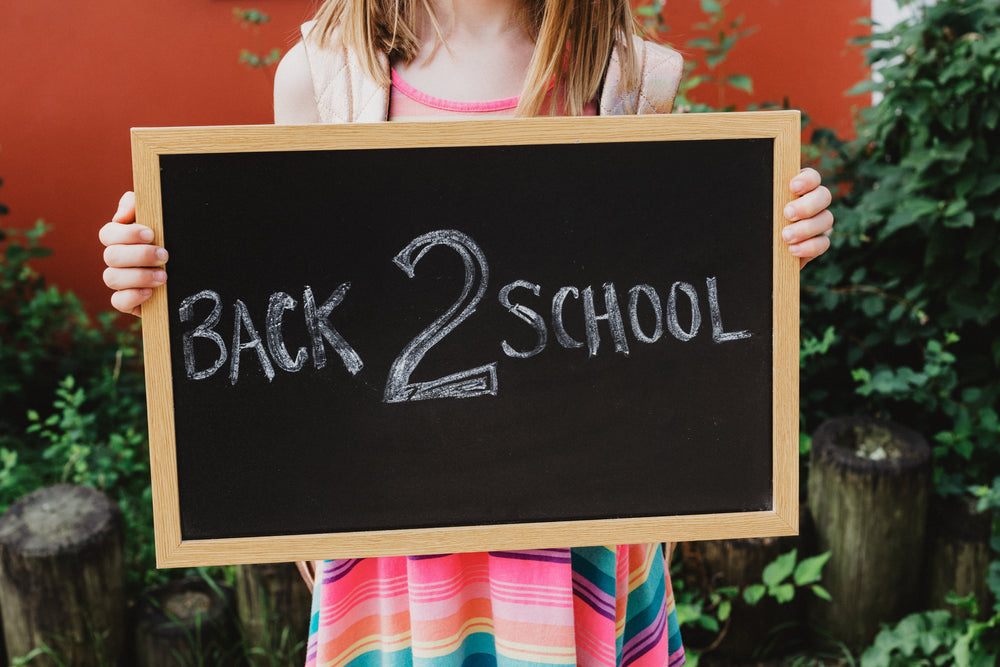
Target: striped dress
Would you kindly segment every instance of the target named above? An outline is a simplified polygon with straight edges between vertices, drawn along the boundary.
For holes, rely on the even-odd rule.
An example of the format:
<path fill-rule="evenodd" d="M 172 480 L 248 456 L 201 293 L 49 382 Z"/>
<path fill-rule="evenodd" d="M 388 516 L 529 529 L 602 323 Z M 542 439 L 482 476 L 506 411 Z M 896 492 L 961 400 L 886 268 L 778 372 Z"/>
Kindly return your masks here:
<path fill-rule="evenodd" d="M 535 665 L 674 667 L 685 663 L 670 581 L 660 544 L 628 545 L 425 556 L 333 560 L 322 562 L 316 573 L 306 667 L 524 667 Z M 488 102 L 453 102 L 428 96 L 412 88 L 393 71 L 389 120 L 422 120 L 513 115 L 518 98 Z M 586 110 L 595 115 L 596 104 Z"/>

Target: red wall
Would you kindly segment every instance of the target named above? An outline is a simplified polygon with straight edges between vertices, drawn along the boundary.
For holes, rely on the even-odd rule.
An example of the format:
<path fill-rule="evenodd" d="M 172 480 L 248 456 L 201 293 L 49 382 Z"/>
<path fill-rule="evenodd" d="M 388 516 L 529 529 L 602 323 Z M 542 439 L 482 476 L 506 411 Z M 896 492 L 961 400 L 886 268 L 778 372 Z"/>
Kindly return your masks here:
<path fill-rule="evenodd" d="M 867 76 L 860 47 L 846 44 L 849 39 L 867 33 L 869 28 L 858 23 L 858 18 L 870 16 L 871 0 L 730 0 L 725 6 L 728 21 L 745 16 L 743 28 L 756 27 L 756 32 L 739 40 L 717 73 L 700 64 L 694 74 L 747 74 L 753 79 L 754 93 L 750 95 L 730 87 L 726 87 L 724 100 L 720 100 L 718 87 L 708 84 L 700 86 L 692 96 L 698 101 L 718 106 L 722 103 L 743 106 L 753 103 L 770 102 L 781 103 L 786 96 L 791 107 L 803 110 L 811 119 L 811 127 L 834 128 L 843 136 L 852 132 L 853 106 L 868 104 L 868 98 L 846 98 L 843 93 Z M 699 0 L 665 0 L 664 20 L 670 30 L 662 39 L 683 52 L 688 60 L 698 58 L 703 54 L 697 49 L 686 50 L 683 46 L 693 38 L 703 36 L 691 27 L 704 20 Z"/>
<path fill-rule="evenodd" d="M 79 294 L 92 309 L 104 308 L 108 297 L 100 277 L 103 266 L 96 230 L 112 216 L 120 193 L 132 186 L 128 128 L 136 126 L 266 123 L 271 121 L 270 74 L 237 64 L 240 48 L 264 52 L 275 46 L 286 48 L 295 41 L 297 26 L 313 12 L 313 0 L 251 0 L 243 5 L 218 0 L 92 0 L 83 3 L 60 0 L 4 0 L 0 9 L 0 126 L 0 200 L 12 209 L 0 225 L 26 227 L 42 217 L 55 228 L 44 240 L 56 252 L 37 266 L 54 282 Z M 756 34 L 739 43 L 729 60 L 729 73 L 748 73 L 757 85 L 753 98 L 733 96 L 731 103 L 789 98 L 792 105 L 806 110 L 818 124 L 849 130 L 852 100 L 845 99 L 842 92 L 864 77 L 860 54 L 846 46 L 846 39 L 864 31 L 854 20 L 869 13 L 869 0 L 730 0 L 728 15 L 746 14 L 748 24 L 761 26 Z M 693 34 L 689 26 L 701 19 L 698 0 L 667 0 L 666 16 L 674 45 L 683 45 Z M 257 34 L 241 28 L 232 16 L 234 6 L 259 8 L 273 17 Z"/>

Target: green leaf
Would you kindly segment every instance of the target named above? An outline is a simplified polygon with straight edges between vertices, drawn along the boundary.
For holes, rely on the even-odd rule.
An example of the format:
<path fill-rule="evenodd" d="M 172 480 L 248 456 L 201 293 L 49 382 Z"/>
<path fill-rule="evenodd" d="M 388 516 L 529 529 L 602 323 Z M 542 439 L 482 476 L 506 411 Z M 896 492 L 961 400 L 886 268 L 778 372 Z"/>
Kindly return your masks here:
<path fill-rule="evenodd" d="M 722 8 L 718 0 L 701 0 L 700 4 L 703 12 L 707 14 L 718 14 L 722 12 Z"/>
<path fill-rule="evenodd" d="M 987 579 L 987 583 L 988 587 L 993 594 L 994 598 L 998 600 L 997 604 L 1000 608 L 1000 561 L 995 560 L 990 563 Z"/>
<path fill-rule="evenodd" d="M 675 607 L 679 625 L 683 626 L 692 623 L 701 617 L 701 604 L 677 603 Z"/>
<path fill-rule="evenodd" d="M 820 598 L 827 601 L 831 601 L 832 597 L 826 589 L 819 585 L 814 584 L 810 588 L 815 595 Z"/>
<path fill-rule="evenodd" d="M 753 93 L 753 86 L 751 78 L 749 76 L 740 74 L 741 75 L 732 75 L 725 78 L 725 83 L 733 87 L 744 91 L 751 94 Z"/>
<path fill-rule="evenodd" d="M 744 601 L 749 605 L 754 606 L 763 598 L 767 591 L 766 585 L 758 584 L 753 584 L 745 589 L 743 592 Z"/>
<path fill-rule="evenodd" d="M 986 127 L 991 130 L 995 130 L 1000 120 L 1000 107 L 995 106 L 987 109 L 983 114 L 983 122 Z"/>
<path fill-rule="evenodd" d="M 794 599 L 795 593 L 795 587 L 791 583 L 787 583 L 769 589 L 769 594 L 776 599 L 778 603 L 784 604 Z"/>
<path fill-rule="evenodd" d="M 861 308 L 867 317 L 876 317 L 882 314 L 885 308 L 885 299 L 878 295 L 873 295 L 862 300 L 861 304 Z"/>
<path fill-rule="evenodd" d="M 729 618 L 731 611 L 731 602 L 728 600 L 723 600 L 719 605 L 718 612 L 718 616 L 719 620 L 724 622 Z"/>
<path fill-rule="evenodd" d="M 988 197 L 1000 189 L 1000 174 L 982 174 L 974 190 L 974 196 L 978 198 L 981 197 Z M 997 111 L 1000 112 L 1000 106 Z"/>
<path fill-rule="evenodd" d="M 793 578 L 796 585 L 801 585 L 812 584 L 820 580 L 822 572 L 824 566 L 831 556 L 832 552 L 828 552 L 812 557 L 803 560 L 796 566 Z"/>
<path fill-rule="evenodd" d="M 776 586 L 793 573 L 796 564 L 797 556 L 797 548 L 778 557 L 764 568 L 762 575 L 762 580 L 764 584 L 770 588 Z"/>
<path fill-rule="evenodd" d="M 686 45 L 687 47 L 692 48 L 711 49 L 715 47 L 715 42 L 710 38 L 703 37 L 690 40 Z"/>
<path fill-rule="evenodd" d="M 707 55 L 705 59 L 706 63 L 710 69 L 715 68 L 719 63 L 723 62 L 727 57 L 723 54 L 721 55 Z"/>
<path fill-rule="evenodd" d="M 951 228 L 970 228 L 974 226 L 975 222 L 975 216 L 973 212 L 968 210 L 966 210 L 957 216 L 946 218 L 944 221 L 945 226 Z"/>
<path fill-rule="evenodd" d="M 884 86 L 883 83 L 872 80 L 866 80 L 854 86 L 845 93 L 846 96 L 853 96 L 860 95 L 877 91 L 882 91 Z"/>
<path fill-rule="evenodd" d="M 954 217 L 967 210 L 967 205 L 965 199 L 956 199 L 948 204 L 945 210 L 944 215 L 947 217 Z"/>
<path fill-rule="evenodd" d="M 703 615 L 698 618 L 698 624 L 705 629 L 714 632 L 719 632 L 720 628 L 718 621 L 712 616 Z"/>

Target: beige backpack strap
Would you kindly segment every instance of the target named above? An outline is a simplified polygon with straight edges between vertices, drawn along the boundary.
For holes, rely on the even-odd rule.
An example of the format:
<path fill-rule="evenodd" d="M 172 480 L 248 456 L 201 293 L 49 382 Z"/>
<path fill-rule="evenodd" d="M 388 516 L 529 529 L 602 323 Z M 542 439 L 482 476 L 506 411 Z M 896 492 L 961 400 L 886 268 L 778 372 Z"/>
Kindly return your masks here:
<path fill-rule="evenodd" d="M 311 595 L 314 589 L 316 574 L 319 570 L 319 565 L 320 561 L 296 561 L 296 566 L 306 585 Z"/>
<path fill-rule="evenodd" d="M 599 113 L 604 115 L 664 114 L 671 112 L 683 71 L 683 59 L 677 52 L 663 46 L 644 41 L 637 36 L 632 38 L 640 70 L 640 85 L 638 89 L 630 89 L 623 86 L 620 63 L 617 48 L 612 53 L 600 98 Z"/>
<path fill-rule="evenodd" d="M 364 71 L 356 55 L 341 44 L 336 31 L 327 47 L 320 47 L 318 32 L 313 33 L 314 20 L 301 25 L 301 32 L 311 72 L 316 103 L 322 123 L 381 122 L 388 119 L 389 89 L 369 77 Z M 381 56 L 381 62 L 388 76 L 389 66 L 387 57 Z"/>

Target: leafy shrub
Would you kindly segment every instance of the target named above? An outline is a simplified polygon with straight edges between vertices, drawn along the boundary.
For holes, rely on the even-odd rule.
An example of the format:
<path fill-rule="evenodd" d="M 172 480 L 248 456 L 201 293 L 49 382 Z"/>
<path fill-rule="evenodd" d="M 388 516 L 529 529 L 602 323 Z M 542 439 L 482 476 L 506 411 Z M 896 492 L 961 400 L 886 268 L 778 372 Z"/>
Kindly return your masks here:
<path fill-rule="evenodd" d="M 695 629 L 696 633 L 709 638 L 709 648 L 704 650 L 708 653 L 721 643 L 729 629 L 734 602 L 741 600 L 753 608 L 767 598 L 778 604 L 790 603 L 798 593 L 806 591 L 824 600 L 830 600 L 830 594 L 819 584 L 823 568 L 830 557 L 829 552 L 799 560 L 798 549 L 793 549 L 776 558 L 763 569 L 760 582 L 742 586 L 716 586 L 711 581 L 698 581 L 696 576 L 675 576 L 681 574 L 679 570 L 674 572 L 673 585 L 678 621 L 682 629 Z M 701 651 L 698 647 L 688 645 L 688 662 L 697 666 Z"/>
<path fill-rule="evenodd" d="M 51 254 L 40 242 L 48 227 L 39 221 L 33 229 L 24 232 L 0 230 L 0 241 L 6 246 L 0 256 L 0 469 L 0 512 L 24 495 L 46 485 L 63 482 L 82 484 L 101 489 L 119 504 L 126 519 L 126 557 L 130 580 L 137 585 L 163 578 L 154 568 L 150 487 L 143 378 L 139 365 L 137 326 L 125 331 L 113 326 L 114 315 L 104 313 L 94 323 L 75 296 L 50 285 L 31 267 L 31 261 Z"/>
<path fill-rule="evenodd" d="M 49 404 L 56 380 L 72 374 L 82 379 L 110 366 L 120 365 L 120 333 L 112 326 L 113 316 L 106 313 L 93 322 L 76 296 L 49 285 L 30 263 L 52 253 L 39 242 L 49 228 L 40 220 L 31 230 L 0 230 L 0 388 L 0 445 L 21 437 L 27 424 L 27 408 Z"/>
<path fill-rule="evenodd" d="M 995 631 L 990 633 L 996 626 L 997 618 L 985 623 L 960 620 L 944 609 L 912 614 L 900 621 L 896 626 L 883 629 L 876 638 L 875 642 L 861 657 L 861 667 L 901 667 L 909 665 L 956 665 L 960 667 L 996 665 L 996 651 L 1000 650 Z"/>
<path fill-rule="evenodd" d="M 1000 69 L 1000 0 L 939 0 L 899 26 L 859 41 L 869 43 L 868 64 L 878 67 L 883 80 L 859 85 L 853 92 L 880 91 L 883 100 L 862 113 L 856 140 L 845 145 L 826 133 L 818 137 L 825 157 L 844 161 L 837 178 L 851 186 L 833 206 L 837 224 L 832 255 L 803 272 L 803 334 L 806 342 L 826 341 L 826 350 L 802 369 L 802 404 L 806 421 L 815 421 L 834 412 L 859 412 L 895 418 L 936 439 L 937 483 L 941 493 L 959 492 L 972 482 L 987 482 L 1000 472 L 1000 422 L 996 409 L 1000 395 L 1000 342 L 995 333 L 1000 320 Z"/>

